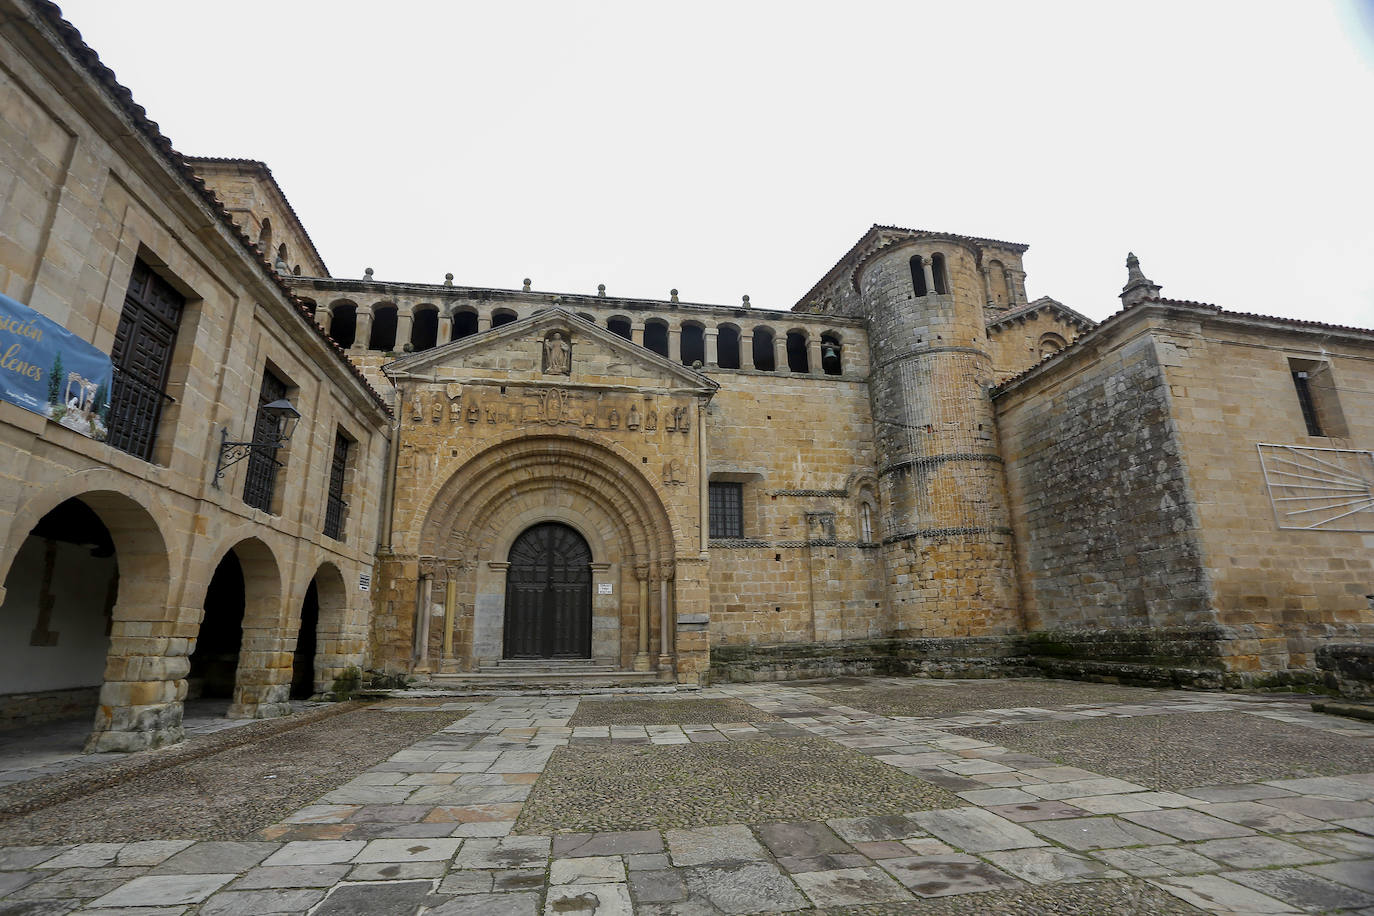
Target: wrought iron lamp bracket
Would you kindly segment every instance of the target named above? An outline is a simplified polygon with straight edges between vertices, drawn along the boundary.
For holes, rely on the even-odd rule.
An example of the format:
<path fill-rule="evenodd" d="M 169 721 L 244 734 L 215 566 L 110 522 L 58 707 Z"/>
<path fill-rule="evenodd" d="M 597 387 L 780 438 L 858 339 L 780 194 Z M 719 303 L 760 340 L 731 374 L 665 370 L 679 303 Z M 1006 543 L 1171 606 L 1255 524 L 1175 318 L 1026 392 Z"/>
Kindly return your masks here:
<path fill-rule="evenodd" d="M 228 427 L 223 427 L 221 434 L 221 442 L 215 475 L 212 481 L 212 486 L 219 490 L 219 481 L 230 467 L 252 454 L 254 450 L 270 450 L 274 453 L 284 447 L 283 442 L 247 441 L 228 441 Z M 284 465 L 274 457 L 268 456 L 270 460 L 280 468 Z"/>

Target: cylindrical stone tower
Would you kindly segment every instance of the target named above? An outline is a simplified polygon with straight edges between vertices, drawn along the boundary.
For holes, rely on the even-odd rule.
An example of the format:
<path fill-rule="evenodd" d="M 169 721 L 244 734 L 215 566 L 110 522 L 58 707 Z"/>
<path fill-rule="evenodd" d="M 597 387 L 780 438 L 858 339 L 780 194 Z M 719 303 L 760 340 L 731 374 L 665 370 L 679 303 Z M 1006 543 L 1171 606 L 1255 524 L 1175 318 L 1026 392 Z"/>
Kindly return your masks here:
<path fill-rule="evenodd" d="M 1012 633 L 1019 628 L 1014 558 L 1004 476 L 988 389 L 993 377 L 984 316 L 985 292 L 973 244 L 946 236 L 924 236 L 895 242 L 870 255 L 856 270 L 855 279 L 868 322 L 872 364 L 870 388 L 885 512 L 884 544 L 888 594 L 896 635 L 916 637 L 979 636 Z"/>

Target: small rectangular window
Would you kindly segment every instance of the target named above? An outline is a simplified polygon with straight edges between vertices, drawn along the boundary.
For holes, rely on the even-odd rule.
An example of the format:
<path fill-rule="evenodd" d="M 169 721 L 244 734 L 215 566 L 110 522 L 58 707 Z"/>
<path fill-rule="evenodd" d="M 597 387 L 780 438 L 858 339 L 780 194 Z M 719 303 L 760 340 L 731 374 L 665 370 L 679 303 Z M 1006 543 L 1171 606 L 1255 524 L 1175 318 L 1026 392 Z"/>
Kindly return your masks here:
<path fill-rule="evenodd" d="M 1291 372 L 1294 382 L 1300 407 L 1307 429 L 1308 435 L 1319 436 L 1323 435 L 1311 394 L 1308 375 L 1306 371 L 1295 370 Z"/>
<path fill-rule="evenodd" d="M 343 499 L 351 441 L 340 431 L 336 431 L 331 467 L 323 533 L 328 537 L 337 540 L 343 540 L 347 504 Z"/>
<path fill-rule="evenodd" d="M 742 484 L 725 482 L 719 483 L 711 482 L 709 486 L 709 537 L 714 538 L 743 538 L 743 515 Z"/>
<path fill-rule="evenodd" d="M 255 446 L 249 455 L 243 497 L 245 504 L 272 513 L 276 479 L 282 464 L 278 459 L 277 420 L 261 410 L 263 406 L 287 397 L 288 385 L 269 369 L 265 369 L 260 391 L 252 440 Z"/>
<path fill-rule="evenodd" d="M 1307 434 L 1314 437 L 1344 437 L 1349 435 L 1348 428 L 1337 393 L 1338 389 L 1334 379 L 1332 366 L 1328 361 L 1318 360 L 1289 358 L 1288 365 Z"/>

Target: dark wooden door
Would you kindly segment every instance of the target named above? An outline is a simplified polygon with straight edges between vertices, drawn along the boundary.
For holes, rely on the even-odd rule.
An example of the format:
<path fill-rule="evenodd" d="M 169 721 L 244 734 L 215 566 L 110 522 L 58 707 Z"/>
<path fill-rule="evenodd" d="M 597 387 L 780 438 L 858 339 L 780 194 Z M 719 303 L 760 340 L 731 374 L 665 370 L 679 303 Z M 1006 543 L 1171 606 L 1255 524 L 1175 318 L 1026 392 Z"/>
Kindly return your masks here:
<path fill-rule="evenodd" d="M 515 541 L 510 550 L 506 602 L 504 653 L 506 658 L 589 658 L 591 637 L 591 552 L 584 539 L 571 527 L 557 523 L 544 523 L 528 529 Z"/>

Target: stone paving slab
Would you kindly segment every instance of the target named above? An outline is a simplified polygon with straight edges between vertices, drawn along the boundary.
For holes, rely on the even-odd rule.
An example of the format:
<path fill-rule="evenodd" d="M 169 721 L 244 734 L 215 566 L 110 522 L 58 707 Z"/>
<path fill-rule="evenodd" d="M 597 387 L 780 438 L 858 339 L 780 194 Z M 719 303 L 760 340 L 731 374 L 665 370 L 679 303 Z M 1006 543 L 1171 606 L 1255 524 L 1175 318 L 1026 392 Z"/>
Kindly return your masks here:
<path fill-rule="evenodd" d="M 708 688 L 693 699 L 747 704 L 774 719 L 682 723 L 622 721 L 599 726 L 570 724 L 584 701 L 574 697 L 496 698 L 468 703 L 469 717 L 422 737 L 297 808 L 262 833 L 275 841 L 229 843 L 177 840 L 0 847 L 0 913 L 17 906 L 33 912 L 226 914 L 292 912 L 502 914 L 640 913 L 644 916 L 772 912 L 811 908 L 819 914 L 930 914 L 1171 913 L 1233 905 L 1271 913 L 1321 905 L 1369 908 L 1374 839 L 1366 833 L 1374 773 L 1313 774 L 1194 787 L 1181 794 L 984 740 L 979 723 L 1012 720 L 1051 730 L 1069 722 L 1133 722 L 1147 742 L 1158 723 L 1201 718 L 1219 709 L 1322 736 L 1369 749 L 1363 731 L 1333 729 L 1269 698 L 1197 695 L 1100 704 L 1007 703 L 941 719 L 898 719 L 823 699 L 799 687 L 769 684 Z M 614 830 L 511 833 L 560 754 L 586 749 L 642 756 L 708 749 L 744 761 L 689 786 L 734 819 L 703 826 L 676 826 L 647 817 Z M 747 780 L 766 776 L 774 793 L 852 777 L 871 773 L 853 795 L 874 794 L 883 777 L 926 779 L 959 789 L 934 808 L 895 805 L 877 814 L 809 807 L 769 818 Z M 769 771 L 768 756 L 797 742 L 845 763 L 831 775 L 793 760 Z M 338 802 L 334 794 L 380 791 L 394 800 Z M 609 800 L 625 785 L 615 772 L 597 774 Z M 646 790 L 643 812 L 680 799 Z M 168 904 L 178 891 L 196 899 Z"/>

